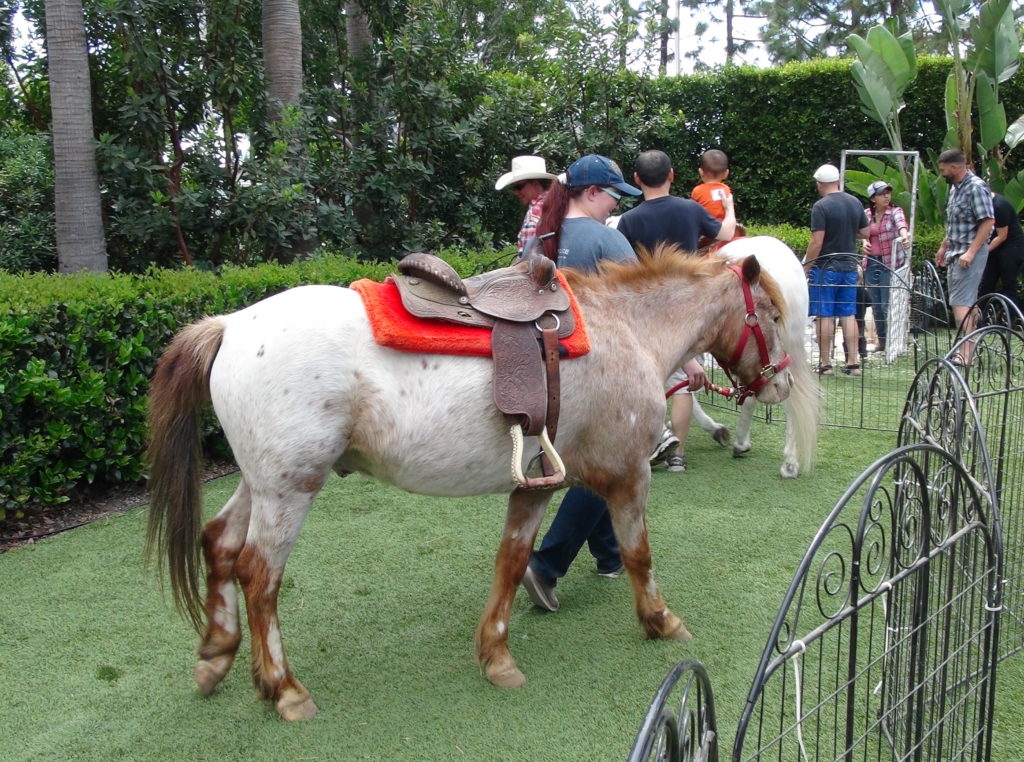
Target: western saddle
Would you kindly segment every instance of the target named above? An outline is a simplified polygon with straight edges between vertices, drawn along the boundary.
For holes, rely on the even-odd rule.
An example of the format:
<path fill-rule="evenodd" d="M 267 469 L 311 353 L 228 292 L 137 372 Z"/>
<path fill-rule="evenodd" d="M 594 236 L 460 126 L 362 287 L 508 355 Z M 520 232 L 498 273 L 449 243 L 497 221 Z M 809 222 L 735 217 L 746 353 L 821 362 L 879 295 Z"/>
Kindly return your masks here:
<path fill-rule="evenodd" d="M 514 265 L 462 279 L 446 261 L 426 253 L 410 253 L 398 263 L 399 274 L 392 276 L 406 309 L 415 316 L 490 329 L 494 368 L 493 396 L 496 407 L 511 421 L 510 433 L 513 441 L 512 478 L 520 488 L 547 489 L 559 486 L 565 480 L 564 466 L 553 445 L 559 415 L 560 393 L 558 340 L 571 334 L 575 327 L 570 299 L 556 275 L 556 265 L 545 256 L 527 251 Z M 523 435 L 539 437 L 542 477 L 526 476 L 522 465 Z"/>

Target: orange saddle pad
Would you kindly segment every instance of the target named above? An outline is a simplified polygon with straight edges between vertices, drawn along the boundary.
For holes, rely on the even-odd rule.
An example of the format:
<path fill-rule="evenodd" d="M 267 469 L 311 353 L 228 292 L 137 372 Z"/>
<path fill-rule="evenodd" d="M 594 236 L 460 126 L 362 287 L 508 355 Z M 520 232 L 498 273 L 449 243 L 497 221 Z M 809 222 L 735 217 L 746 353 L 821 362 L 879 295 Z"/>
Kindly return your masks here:
<path fill-rule="evenodd" d="M 364 278 L 353 282 L 348 286 L 361 295 L 377 344 L 405 352 L 477 356 L 491 356 L 491 329 L 461 325 L 439 320 L 424 319 L 413 315 L 405 309 L 396 284 L 389 277 L 383 283 Z M 575 321 L 575 332 L 559 341 L 564 351 L 563 360 L 588 354 L 590 347 L 589 339 L 578 304 L 562 273 L 556 275 L 568 294 Z"/>

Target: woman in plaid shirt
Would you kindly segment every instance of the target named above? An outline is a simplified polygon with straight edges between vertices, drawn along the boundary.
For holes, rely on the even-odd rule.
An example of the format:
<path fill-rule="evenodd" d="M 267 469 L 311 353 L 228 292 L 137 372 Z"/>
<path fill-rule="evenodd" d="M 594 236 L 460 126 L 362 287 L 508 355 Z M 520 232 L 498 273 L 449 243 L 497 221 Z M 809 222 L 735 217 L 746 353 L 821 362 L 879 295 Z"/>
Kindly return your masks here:
<path fill-rule="evenodd" d="M 866 211 L 869 224 L 869 237 L 863 242 L 866 261 L 864 280 L 872 306 L 878 338 L 877 351 L 884 351 L 887 340 L 887 319 L 892 271 L 903 264 L 901 260 L 909 249 L 908 227 L 902 208 L 891 204 L 892 187 L 885 182 L 880 180 L 871 184 L 867 190 L 871 205 Z M 894 257 L 894 242 L 899 239 L 903 254 L 899 257 Z"/>

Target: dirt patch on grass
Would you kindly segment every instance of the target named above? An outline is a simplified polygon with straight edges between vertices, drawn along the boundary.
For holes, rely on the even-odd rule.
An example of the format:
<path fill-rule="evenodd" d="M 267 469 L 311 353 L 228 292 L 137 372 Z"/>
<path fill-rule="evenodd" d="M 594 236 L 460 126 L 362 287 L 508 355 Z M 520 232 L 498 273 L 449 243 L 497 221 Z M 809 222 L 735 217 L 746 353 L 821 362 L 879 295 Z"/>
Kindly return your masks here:
<path fill-rule="evenodd" d="M 73 499 L 66 503 L 41 509 L 28 510 L 22 518 L 9 517 L 0 522 L 0 553 L 15 548 L 31 544 L 41 539 L 67 531 L 99 519 L 145 505 L 148 501 L 148 493 L 145 483 L 136 486 L 115 488 L 104 493 Z M 207 463 L 203 476 L 204 482 L 235 472 L 237 468 L 233 463 L 224 461 Z"/>

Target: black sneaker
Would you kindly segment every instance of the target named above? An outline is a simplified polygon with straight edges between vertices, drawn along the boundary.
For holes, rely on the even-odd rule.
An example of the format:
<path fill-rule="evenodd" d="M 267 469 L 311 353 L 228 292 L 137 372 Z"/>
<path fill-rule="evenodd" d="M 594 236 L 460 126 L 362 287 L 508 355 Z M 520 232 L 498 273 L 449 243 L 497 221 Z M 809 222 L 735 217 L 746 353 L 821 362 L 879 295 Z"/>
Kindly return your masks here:
<path fill-rule="evenodd" d="M 551 612 L 556 612 L 560 604 L 555 592 L 555 584 L 549 584 L 533 571 L 529 564 L 524 574 L 521 584 L 526 591 L 530 599 L 536 607 Z"/>
<path fill-rule="evenodd" d="M 665 428 L 661 438 L 649 458 L 650 463 L 657 463 L 665 459 L 667 452 L 673 447 L 679 444 L 679 440 L 670 429 Z"/>
<path fill-rule="evenodd" d="M 674 453 L 666 459 L 667 471 L 672 472 L 680 473 L 686 471 L 686 459 L 684 454 Z"/>

